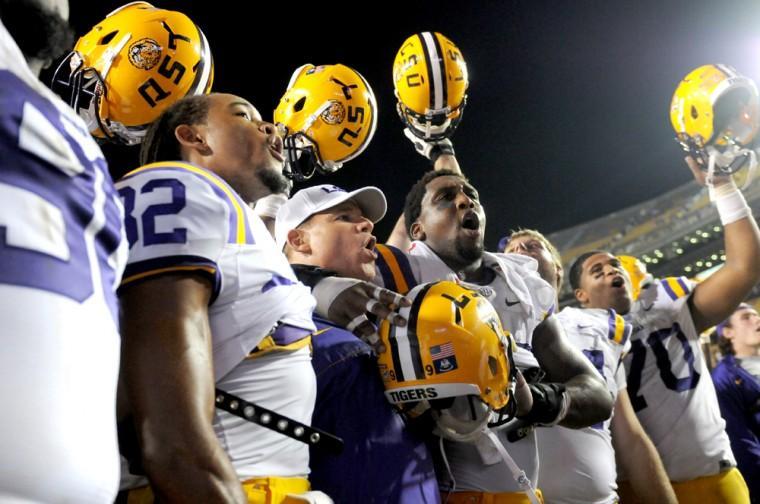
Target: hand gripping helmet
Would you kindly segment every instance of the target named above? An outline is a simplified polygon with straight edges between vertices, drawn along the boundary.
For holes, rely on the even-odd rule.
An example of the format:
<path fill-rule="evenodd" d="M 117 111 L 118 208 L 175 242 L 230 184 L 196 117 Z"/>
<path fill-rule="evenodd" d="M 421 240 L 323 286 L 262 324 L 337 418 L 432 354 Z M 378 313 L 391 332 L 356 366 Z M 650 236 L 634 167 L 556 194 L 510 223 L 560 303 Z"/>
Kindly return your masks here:
<path fill-rule="evenodd" d="M 388 400 L 412 416 L 418 416 L 430 410 L 441 436 L 462 441 L 474 439 L 489 421 L 491 411 L 502 412 L 515 404 L 511 397 L 515 383 L 514 376 L 516 369 L 512 361 L 512 339 L 502 329 L 497 313 L 491 304 L 476 292 L 448 280 L 416 286 L 406 295 L 413 303 L 399 312 L 409 321 L 406 327 L 396 327 L 383 320 L 380 327 L 380 338 L 384 351 L 378 355 L 378 363 Z"/>
<path fill-rule="evenodd" d="M 627 272 L 631 282 L 633 300 L 638 299 L 642 285 L 647 276 L 647 270 L 645 265 L 636 257 L 627 255 L 618 255 L 617 257 L 620 262 L 623 269 Z"/>
<path fill-rule="evenodd" d="M 677 140 L 684 150 L 695 159 L 702 169 L 709 171 L 709 164 L 714 163 L 714 172 L 725 175 L 732 173 L 743 167 L 750 158 L 754 159 L 754 153 L 749 149 L 760 126 L 760 102 L 755 84 L 751 79 L 741 75 L 732 67 L 719 64 L 702 66 L 689 73 L 680 83 L 676 89 L 671 103 L 670 116 Z"/>
<path fill-rule="evenodd" d="M 426 140 L 439 140 L 451 136 L 461 120 L 467 97 L 466 93 L 469 84 L 467 67 L 460 51 L 453 42 L 438 32 L 423 32 L 411 36 L 404 41 L 395 58 L 393 69 L 393 80 L 397 101 L 397 110 L 403 123 L 415 135 Z"/>
<path fill-rule="evenodd" d="M 213 80 L 213 61 L 208 42 L 200 28 L 183 13 L 156 8 L 145 2 L 132 2 L 112 12 L 78 41 L 74 49 L 58 67 L 53 77 L 52 89 L 67 100 L 85 121 L 93 136 L 131 145 L 141 142 L 148 127 L 168 106 L 184 96 L 209 93 Z"/>
<path fill-rule="evenodd" d="M 315 66 L 307 63 L 293 73 L 287 89 L 274 112 L 274 120 L 284 140 L 286 159 L 285 174 L 296 180 L 308 179 L 317 171 L 322 174 L 332 173 L 341 168 L 343 164 L 359 155 L 369 144 L 376 130 L 377 108 L 374 94 L 368 82 L 356 71 L 342 64 Z"/>

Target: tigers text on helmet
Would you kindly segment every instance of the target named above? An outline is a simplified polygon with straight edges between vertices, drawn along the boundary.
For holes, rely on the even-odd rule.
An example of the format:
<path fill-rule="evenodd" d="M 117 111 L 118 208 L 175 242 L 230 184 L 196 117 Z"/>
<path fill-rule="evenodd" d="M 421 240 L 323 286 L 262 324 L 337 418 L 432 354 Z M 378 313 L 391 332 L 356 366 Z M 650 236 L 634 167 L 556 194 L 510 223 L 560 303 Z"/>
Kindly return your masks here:
<path fill-rule="evenodd" d="M 673 96 L 670 109 L 670 119 L 680 145 L 706 172 L 713 163 L 715 173 L 726 175 L 741 169 L 748 161 L 754 162 L 755 153 L 750 149 L 760 126 L 760 101 L 755 83 L 750 79 L 741 75 L 731 66 L 719 64 L 702 65 L 689 73 L 679 84 Z"/>
<path fill-rule="evenodd" d="M 469 81 L 467 67 L 461 52 L 453 42 L 438 32 L 423 32 L 411 36 L 405 40 L 396 55 L 393 68 L 393 80 L 397 102 L 397 110 L 402 121 L 409 130 L 417 136 L 425 140 L 438 140 L 452 136 L 461 119 L 466 102 Z"/>
<path fill-rule="evenodd" d="M 417 286 L 406 295 L 413 302 L 410 307 L 403 308 L 398 312 L 409 321 L 406 327 L 396 327 L 383 320 L 380 326 L 380 339 L 385 350 L 378 357 L 378 364 L 388 400 L 412 416 L 416 416 L 430 410 L 441 435 L 454 440 L 470 440 L 479 435 L 488 422 L 493 411 L 502 412 L 515 402 L 511 397 L 515 384 L 514 376 L 516 369 L 512 360 L 512 341 L 510 335 L 503 330 L 497 313 L 490 303 L 476 292 L 449 281 L 441 281 Z"/>
<path fill-rule="evenodd" d="M 170 105 L 184 96 L 208 93 L 213 82 L 214 70 L 213 60 L 208 42 L 201 29 L 182 13 L 153 7 L 148 2 L 132 2 L 112 12 L 78 41 L 74 49 L 58 67 L 53 77 L 52 89 L 67 100 L 85 121 L 94 136 L 129 145 L 140 143 L 150 124 Z"/>
<path fill-rule="evenodd" d="M 369 144 L 376 130 L 377 108 L 374 94 L 368 82 L 356 71 L 342 64 L 316 66 L 307 64 L 296 69 L 274 113 L 274 121 L 283 136 L 286 156 L 285 174 L 296 180 L 309 179 L 316 171 L 322 174 L 329 174 L 341 168 L 343 164 L 359 155 Z"/>

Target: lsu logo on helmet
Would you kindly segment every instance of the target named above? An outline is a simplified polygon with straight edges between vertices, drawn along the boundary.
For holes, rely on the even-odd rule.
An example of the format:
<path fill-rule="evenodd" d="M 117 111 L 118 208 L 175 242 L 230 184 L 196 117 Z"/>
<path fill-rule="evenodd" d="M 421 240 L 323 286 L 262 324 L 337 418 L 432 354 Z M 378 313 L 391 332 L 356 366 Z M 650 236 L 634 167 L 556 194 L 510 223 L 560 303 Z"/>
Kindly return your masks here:
<path fill-rule="evenodd" d="M 496 311 L 490 303 L 476 292 L 448 280 L 416 286 L 406 296 L 413 301 L 411 306 L 400 310 L 400 314 L 409 320 L 406 327 L 396 327 L 383 320 L 380 327 L 380 340 L 386 350 L 378 355 L 378 364 L 388 400 L 415 416 L 431 409 L 441 434 L 453 439 L 462 439 L 479 431 L 489 420 L 489 412 L 503 410 L 510 402 L 516 369 L 511 359 L 512 343 L 511 336 L 503 331 Z M 474 406 L 467 406 L 465 418 L 457 418 L 458 406 L 455 402 L 456 397 L 474 401 Z M 478 408 L 477 420 L 468 415 L 472 408 Z"/>
<path fill-rule="evenodd" d="M 755 156 L 749 150 L 760 127 L 760 101 L 755 83 L 750 79 L 741 75 L 731 66 L 719 64 L 702 65 L 686 75 L 676 88 L 670 107 L 670 119 L 680 145 L 704 170 L 708 170 L 711 162 L 716 173 L 729 174 L 741 168 Z"/>
<path fill-rule="evenodd" d="M 294 72 L 286 90 L 274 112 L 274 120 L 284 139 L 286 158 L 285 174 L 297 180 L 309 179 L 315 172 L 326 174 L 337 171 L 343 164 L 359 155 L 369 144 L 376 130 L 377 108 L 374 94 L 368 82 L 356 70 L 341 64 L 316 66 L 308 64 L 300 67 Z"/>
<path fill-rule="evenodd" d="M 451 136 L 461 120 L 466 101 L 469 81 L 466 63 L 458 47 L 450 40 L 438 32 L 423 32 L 411 36 L 405 40 L 396 55 L 393 67 L 393 80 L 395 92 L 398 101 L 397 110 L 402 121 L 409 130 L 417 136 L 426 140 L 437 140 Z"/>
<path fill-rule="evenodd" d="M 200 28 L 183 13 L 157 8 L 146 2 L 139 1 L 127 4 L 112 12 L 78 41 L 74 49 L 59 66 L 53 77 L 52 89 L 67 100 L 85 121 L 94 136 L 129 145 L 140 143 L 148 127 L 168 106 L 186 95 L 209 93 L 213 81 L 214 67 L 209 44 Z"/>

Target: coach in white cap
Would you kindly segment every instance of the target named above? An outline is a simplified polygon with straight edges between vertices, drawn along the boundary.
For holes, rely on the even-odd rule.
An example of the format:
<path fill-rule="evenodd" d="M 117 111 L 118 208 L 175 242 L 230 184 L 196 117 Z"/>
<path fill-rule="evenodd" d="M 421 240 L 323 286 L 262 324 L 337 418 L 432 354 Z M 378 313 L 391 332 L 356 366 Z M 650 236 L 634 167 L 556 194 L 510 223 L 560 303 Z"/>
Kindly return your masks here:
<path fill-rule="evenodd" d="M 333 185 L 319 185 L 300 190 L 286 203 L 279 210 L 275 224 L 275 239 L 278 247 L 282 248 L 291 263 L 315 266 L 335 272 L 340 276 L 368 281 L 375 276 L 375 250 L 376 238 L 372 235 L 373 225 L 385 215 L 387 206 L 385 197 L 379 189 L 371 186 L 348 192 Z"/>
<path fill-rule="evenodd" d="M 325 492 L 337 502 L 382 502 L 394 504 L 439 504 L 439 493 L 431 455 L 423 439 L 408 431 L 399 414 L 384 397 L 384 388 L 371 347 L 347 330 L 315 314 L 314 321 L 319 331 L 312 339 L 312 363 L 317 379 L 317 396 L 312 425 L 337 435 L 344 440 L 346 448 L 340 456 L 326 455 L 312 450 L 310 479 L 313 489 Z M 371 234 L 374 226 L 386 213 L 386 201 L 382 191 L 372 186 L 349 192 L 332 185 L 321 185 L 300 190 L 279 209 L 275 224 L 275 237 L 278 247 L 282 247 L 298 278 L 307 285 L 315 285 L 322 276 L 332 276 L 369 281 L 375 276 L 375 237 Z M 405 325 L 406 321 L 394 312 L 379 316 L 394 319 L 396 324 Z M 356 398 L 361 398 L 362 408 L 356 408 Z M 366 316 L 356 318 L 371 325 Z M 377 307 L 372 310 L 368 310 L 380 315 Z"/>

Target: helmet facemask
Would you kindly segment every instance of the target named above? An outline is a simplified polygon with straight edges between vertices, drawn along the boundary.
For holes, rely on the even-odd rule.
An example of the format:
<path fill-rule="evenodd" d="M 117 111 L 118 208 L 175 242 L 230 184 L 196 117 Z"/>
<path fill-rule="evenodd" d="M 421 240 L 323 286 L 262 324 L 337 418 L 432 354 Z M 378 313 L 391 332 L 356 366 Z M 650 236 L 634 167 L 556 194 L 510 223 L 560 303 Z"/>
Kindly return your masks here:
<path fill-rule="evenodd" d="M 106 102 L 108 95 L 108 86 L 98 70 L 92 67 L 85 67 L 83 59 L 76 51 L 72 51 L 61 63 L 57 68 L 52 78 L 51 89 L 70 105 L 83 120 L 89 132 L 98 131 L 110 142 L 125 145 L 134 145 L 140 143 L 146 131 L 141 128 L 130 128 L 118 123 L 113 123 L 109 120 L 102 117 L 102 109 Z M 70 74 L 66 75 L 66 67 L 70 68 Z"/>
<path fill-rule="evenodd" d="M 289 134 L 285 132 L 283 135 L 283 143 L 285 158 L 285 164 L 283 170 L 283 174 L 287 177 L 295 181 L 304 181 L 310 179 L 316 172 L 325 175 L 333 173 L 342 167 L 342 163 L 335 163 L 330 161 L 322 162 L 319 153 L 319 148 L 317 144 L 304 133 L 300 132 Z"/>

